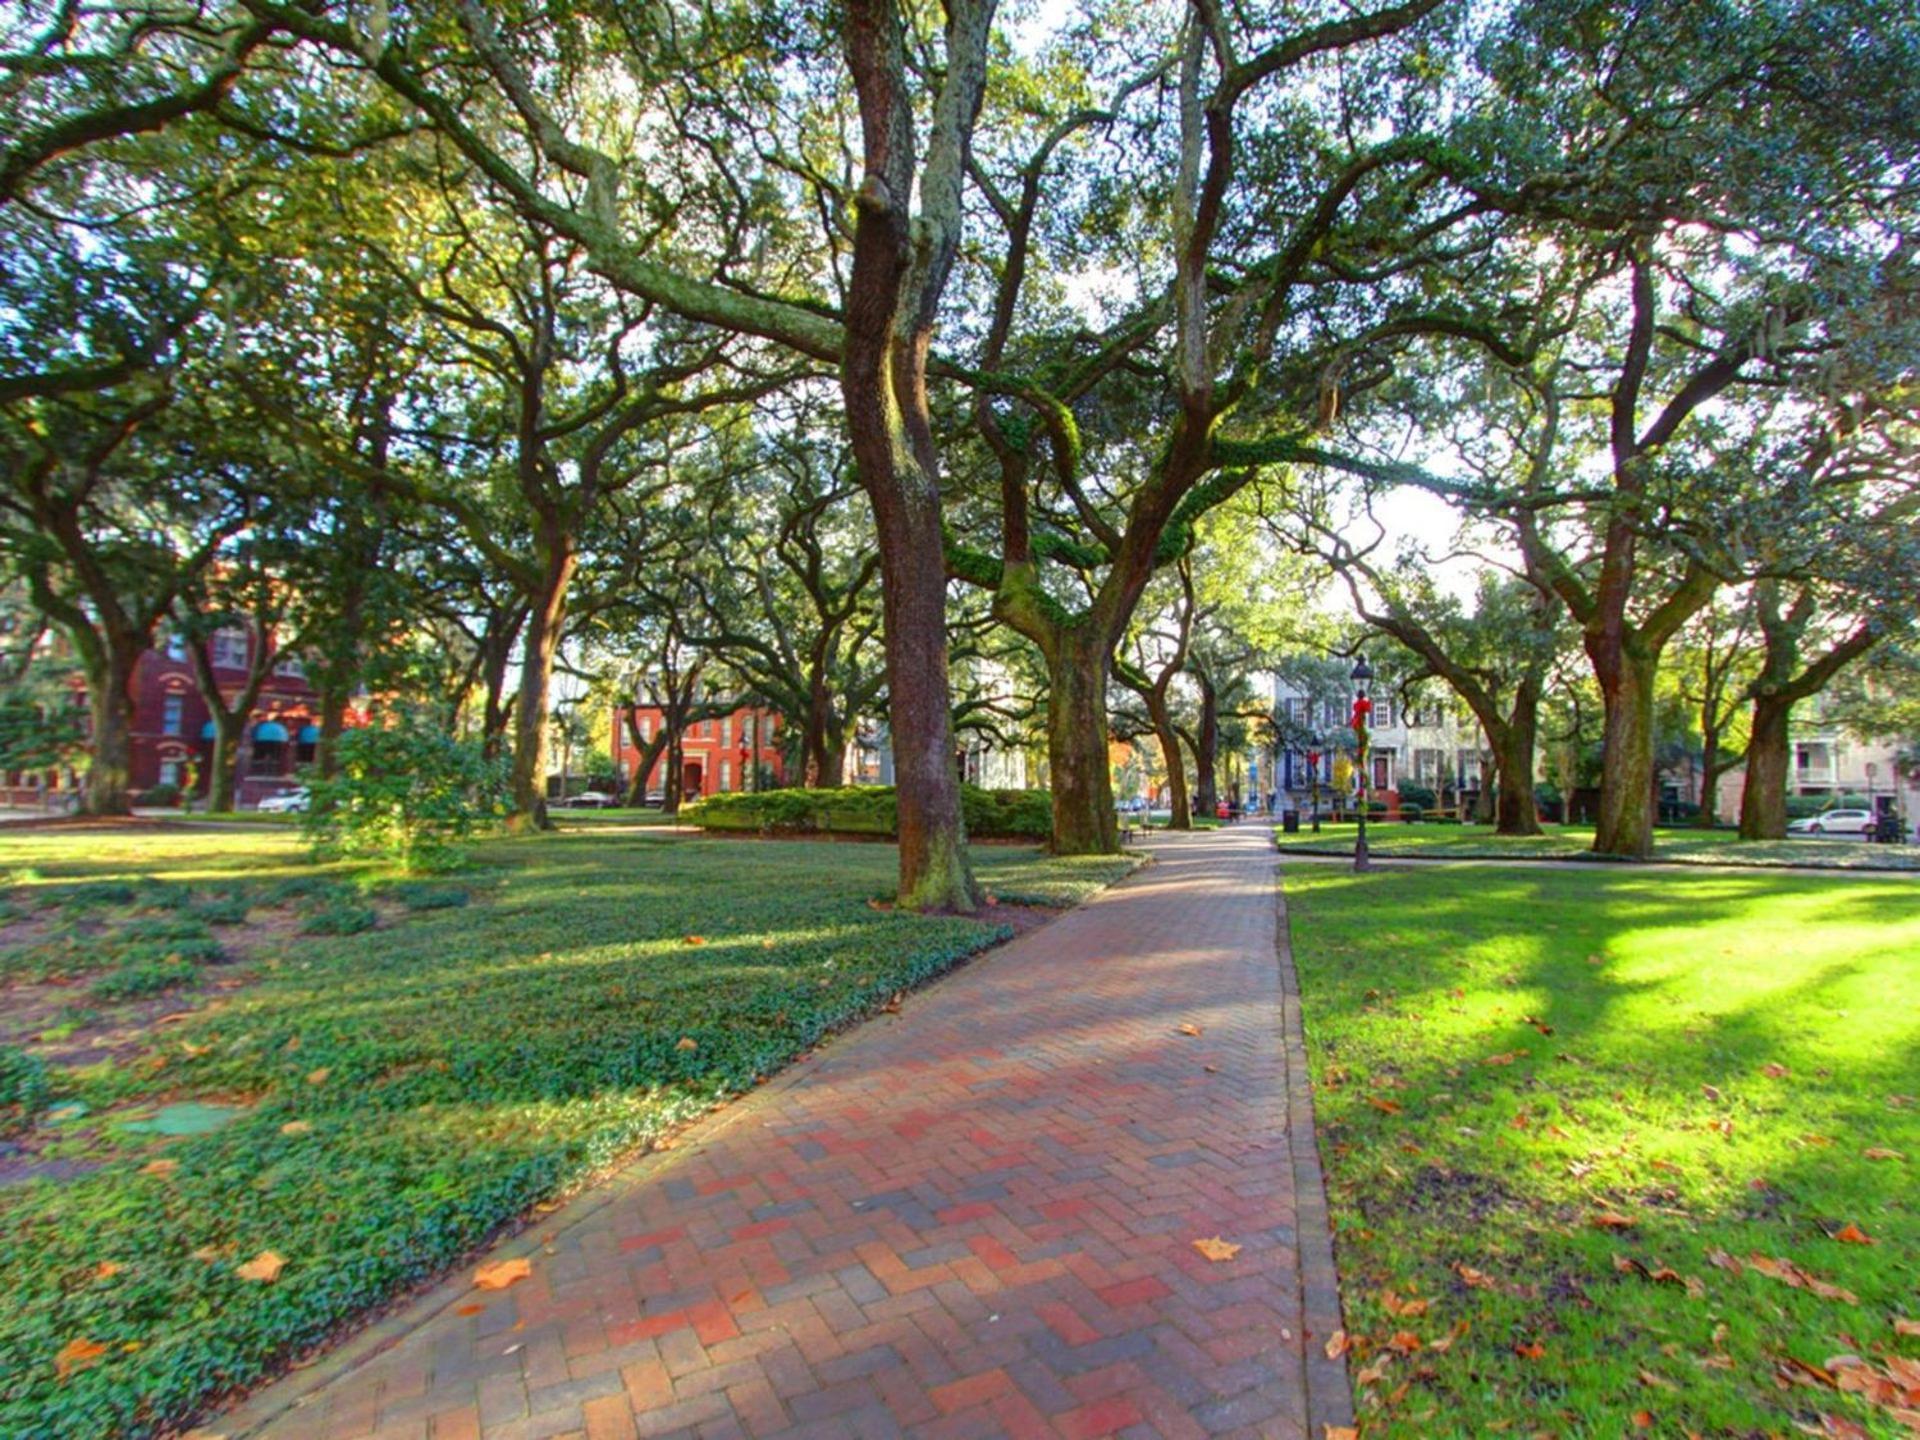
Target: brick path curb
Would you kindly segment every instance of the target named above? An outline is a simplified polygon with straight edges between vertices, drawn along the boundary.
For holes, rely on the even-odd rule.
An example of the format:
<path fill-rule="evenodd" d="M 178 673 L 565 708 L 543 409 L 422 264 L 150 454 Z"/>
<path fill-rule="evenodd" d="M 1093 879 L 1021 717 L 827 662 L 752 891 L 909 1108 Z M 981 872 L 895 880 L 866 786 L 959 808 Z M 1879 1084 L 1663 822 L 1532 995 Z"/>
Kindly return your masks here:
<path fill-rule="evenodd" d="M 1344 1356 L 1329 1359 L 1324 1341 L 1344 1325 L 1331 1230 L 1330 1211 L 1318 1149 L 1308 1060 L 1305 1048 L 1300 997 L 1282 875 L 1276 869 L 1274 901 L 1276 908 L 1276 958 L 1280 969 L 1282 1042 L 1285 1050 L 1291 1149 L 1294 1171 L 1304 1311 L 1307 1329 L 1305 1349 L 1309 1435 L 1318 1440 L 1327 1427 L 1355 1424 L 1350 1375 Z"/>

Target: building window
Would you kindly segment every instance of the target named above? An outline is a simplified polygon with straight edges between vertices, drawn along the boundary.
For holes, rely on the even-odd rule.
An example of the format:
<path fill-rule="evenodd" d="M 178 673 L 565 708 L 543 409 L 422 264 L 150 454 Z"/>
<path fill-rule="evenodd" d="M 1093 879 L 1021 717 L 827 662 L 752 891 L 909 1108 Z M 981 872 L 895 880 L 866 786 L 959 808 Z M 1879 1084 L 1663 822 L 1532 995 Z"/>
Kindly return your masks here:
<path fill-rule="evenodd" d="M 732 783 L 731 764 L 730 760 L 722 759 L 719 764 L 719 790 L 724 791 L 730 791 L 733 787 Z"/>
<path fill-rule="evenodd" d="M 723 717 L 719 722 L 719 739 L 722 747 L 731 746 L 731 732 L 732 722 L 731 717 Z"/>
<path fill-rule="evenodd" d="M 212 665 L 219 668 L 245 670 L 248 666 L 250 648 L 248 635 L 243 631 L 227 629 L 218 631 L 213 635 L 210 646 L 210 656 Z"/>
<path fill-rule="evenodd" d="M 304 679 L 306 674 L 302 660 L 297 656 L 287 656 L 276 661 L 273 673 L 277 676 Z"/>
<path fill-rule="evenodd" d="M 160 763 L 158 771 L 159 783 L 165 785 L 179 786 L 181 777 L 181 766 L 178 760 L 165 760 Z"/>
<path fill-rule="evenodd" d="M 167 638 L 165 652 L 168 659 L 177 662 L 185 662 L 188 657 L 187 642 L 185 636 L 178 632 L 173 632 Z"/>
<path fill-rule="evenodd" d="M 1381 697 L 1376 701 L 1374 713 L 1374 722 L 1375 728 L 1384 729 L 1394 727 L 1394 703 L 1391 698 Z"/>
<path fill-rule="evenodd" d="M 169 736 L 178 736 L 182 734 L 184 702 L 180 695 L 168 695 L 163 700 L 162 733 Z"/>

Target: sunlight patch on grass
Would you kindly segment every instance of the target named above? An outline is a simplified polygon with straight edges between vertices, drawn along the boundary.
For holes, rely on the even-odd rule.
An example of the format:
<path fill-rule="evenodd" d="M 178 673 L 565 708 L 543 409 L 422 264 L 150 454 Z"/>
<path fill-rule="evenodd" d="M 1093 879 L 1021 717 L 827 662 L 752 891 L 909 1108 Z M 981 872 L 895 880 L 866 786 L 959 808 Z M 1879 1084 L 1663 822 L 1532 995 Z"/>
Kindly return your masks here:
<path fill-rule="evenodd" d="M 1643 1409 L 1662 1434 L 1782 1433 L 1829 1412 L 1892 1435 L 1886 1416 L 1832 1390 L 1779 1389 L 1774 1373 L 1788 1358 L 1820 1366 L 1830 1355 L 1920 1355 L 1891 1323 L 1916 1311 L 1910 1264 L 1920 1237 L 1912 1166 L 1920 1161 L 1920 894 L 1909 882 L 1552 869 L 1386 870 L 1364 875 L 1300 864 L 1285 875 L 1348 1318 L 1368 1436 L 1480 1436 L 1500 1430 L 1598 1436 L 1632 1433 Z M 1782 1256 L 1859 1297 L 1852 1306 L 1713 1259 Z M 1430 1306 L 1412 1325 L 1394 1305 L 1416 1294 Z M 1830 1238 L 1851 1223 L 1877 1242 L 1858 1246 Z M 1411 1355 L 1387 1348 L 1403 1332 L 1422 1342 Z"/>

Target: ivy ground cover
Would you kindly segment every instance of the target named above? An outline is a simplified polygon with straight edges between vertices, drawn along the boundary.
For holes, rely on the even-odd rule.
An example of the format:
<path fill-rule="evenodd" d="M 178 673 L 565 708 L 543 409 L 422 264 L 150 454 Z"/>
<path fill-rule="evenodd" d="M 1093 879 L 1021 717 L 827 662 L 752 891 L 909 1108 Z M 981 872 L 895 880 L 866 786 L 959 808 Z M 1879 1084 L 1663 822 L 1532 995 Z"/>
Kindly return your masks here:
<path fill-rule="evenodd" d="M 1908 1436 L 1920 1422 L 1920 1184 L 1920 887 L 1905 879 L 1481 866 L 1382 870 L 1358 877 L 1342 867 L 1293 862 L 1283 872 L 1335 1229 L 1347 1329 L 1328 1343 L 1349 1353 L 1365 1437 Z"/>
<path fill-rule="evenodd" d="M 881 907 L 897 862 L 891 846 L 706 841 L 586 832 L 481 845 L 473 872 L 425 885 L 387 884 L 371 872 L 309 867 L 289 833 L 86 829 L 0 835 L 9 881 L 0 953 L 0 1080 L 9 1086 L 0 1141 L 0 1262 L 9 1302 L 0 1312 L 0 1433 L 10 1437 L 136 1436 L 183 1423 L 220 1393 L 250 1383 L 350 1319 L 450 1265 L 499 1227 L 681 1119 L 746 1088 L 840 1025 L 1008 933 L 995 919 L 919 918 Z M 975 860 L 986 884 L 1007 901 L 1066 904 L 1124 873 L 1128 860 L 1052 861 L 1027 850 L 984 847 Z M 110 986 L 102 975 L 149 976 Z"/>

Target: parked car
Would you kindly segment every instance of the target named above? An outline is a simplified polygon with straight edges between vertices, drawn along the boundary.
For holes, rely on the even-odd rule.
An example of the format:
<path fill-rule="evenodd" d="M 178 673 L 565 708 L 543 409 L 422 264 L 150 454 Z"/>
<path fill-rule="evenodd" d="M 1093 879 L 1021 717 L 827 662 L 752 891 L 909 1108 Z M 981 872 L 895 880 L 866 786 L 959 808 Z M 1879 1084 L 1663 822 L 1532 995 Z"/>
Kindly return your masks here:
<path fill-rule="evenodd" d="M 263 813 L 305 813 L 310 807 L 310 793 L 307 787 L 301 786 L 262 798 L 256 809 Z"/>
<path fill-rule="evenodd" d="M 616 798 L 603 792 L 585 791 L 560 801 L 560 805 L 575 808 L 595 808 L 608 807 L 617 804 Z"/>
<path fill-rule="evenodd" d="M 1876 825 L 1876 817 L 1867 809 L 1835 809 L 1791 822 L 1787 827 L 1789 836 L 1820 836 L 1827 835 L 1863 838 L 1872 835 Z"/>

